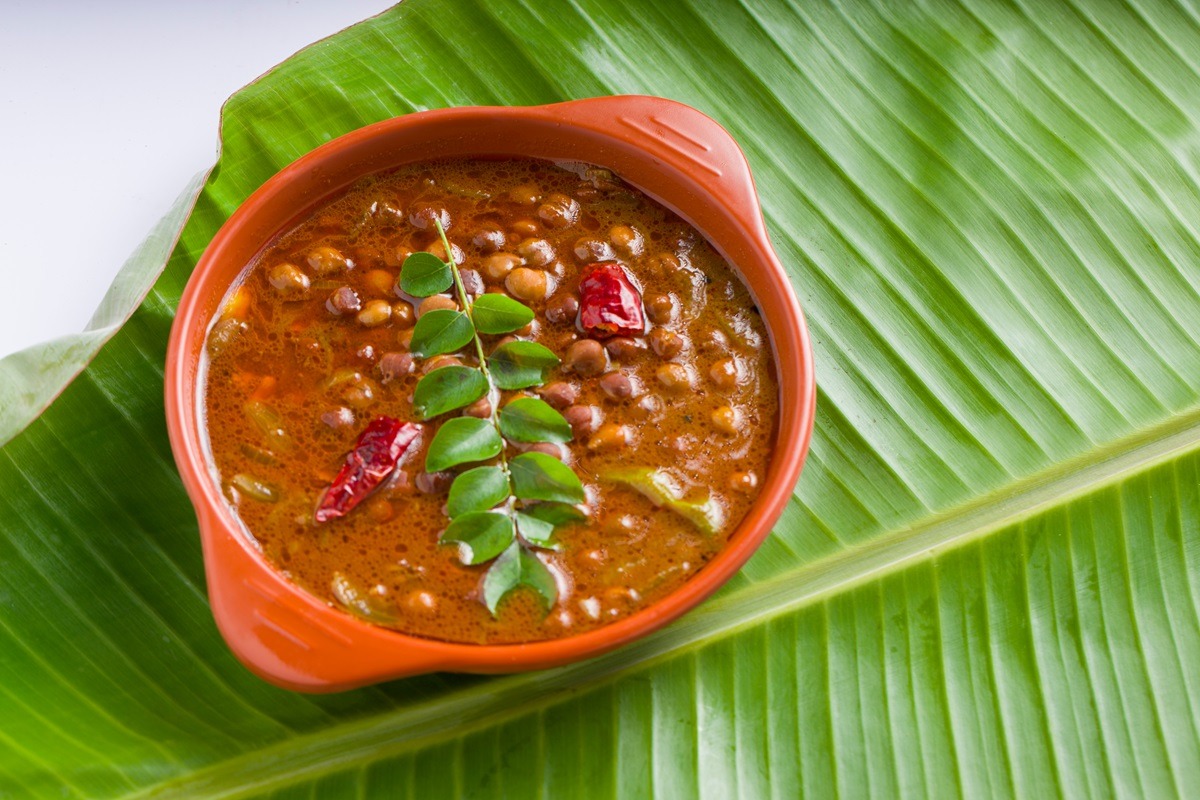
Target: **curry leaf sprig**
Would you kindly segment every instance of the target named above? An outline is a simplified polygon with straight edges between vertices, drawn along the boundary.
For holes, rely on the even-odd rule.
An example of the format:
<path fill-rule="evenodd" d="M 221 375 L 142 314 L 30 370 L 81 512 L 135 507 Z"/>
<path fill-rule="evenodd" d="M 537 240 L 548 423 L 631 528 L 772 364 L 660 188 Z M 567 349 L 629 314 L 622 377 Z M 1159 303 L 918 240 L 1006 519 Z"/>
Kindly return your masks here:
<path fill-rule="evenodd" d="M 493 617 L 505 596 L 522 586 L 534 590 L 548 609 L 558 599 L 555 578 L 535 553 L 535 548 L 556 549 L 555 528 L 584 518 L 575 505 L 585 500 L 582 482 L 568 466 L 545 453 L 525 452 L 508 459 L 506 443 L 565 443 L 572 439 L 572 430 L 561 414 L 541 399 L 524 396 L 500 408 L 500 390 L 519 390 L 541 385 L 560 360 L 551 350 L 537 343 L 518 340 L 502 344 L 487 356 L 479 334 L 506 335 L 527 326 L 534 318 L 532 309 L 501 293 L 482 294 L 473 301 L 466 291 L 450 245 L 440 222 L 435 221 L 448 260 L 427 252 L 415 252 L 404 261 L 399 280 L 401 290 L 416 297 L 427 297 L 454 289 L 460 309 L 434 309 L 418 318 L 410 345 L 413 355 L 426 358 L 453 353 L 473 345 L 479 366 L 449 365 L 431 371 L 419 380 L 413 395 L 414 412 L 425 420 L 460 409 L 487 397 L 490 409 L 487 417 L 457 416 L 443 422 L 427 450 L 425 469 L 430 473 L 490 461 L 457 474 L 451 486 L 446 506 L 450 522 L 439 541 L 457 546 L 462 563 L 472 565 L 490 563 L 483 582 L 482 597 Z"/>

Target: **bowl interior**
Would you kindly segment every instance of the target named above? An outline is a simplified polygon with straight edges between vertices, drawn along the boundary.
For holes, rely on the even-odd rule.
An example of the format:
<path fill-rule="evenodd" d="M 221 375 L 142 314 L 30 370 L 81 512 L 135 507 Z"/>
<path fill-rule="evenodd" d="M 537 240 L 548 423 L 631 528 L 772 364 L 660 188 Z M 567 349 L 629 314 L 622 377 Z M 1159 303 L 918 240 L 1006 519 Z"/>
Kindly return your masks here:
<path fill-rule="evenodd" d="M 716 123 L 687 106 L 656 98 L 602 98 L 543 107 L 447 109 L 388 120 L 336 139 L 285 168 L 248 199 L 221 229 L 202 258 L 182 299 L 168 354 L 168 420 L 177 461 L 200 518 L 214 615 L 235 652 L 255 671 L 274 682 L 306 689 L 340 688 L 433 668 L 479 671 L 502 671 L 549 666 L 597 654 L 663 625 L 703 599 L 735 573 L 767 534 L 789 498 L 807 450 L 813 415 L 813 379 L 807 334 L 794 293 L 767 239 L 748 166 L 733 140 Z M 757 502 L 718 556 L 675 592 L 635 614 L 600 629 L 557 640 L 515 645 L 472 645 L 431 641 L 372 626 L 327 606 L 275 572 L 249 540 L 217 486 L 209 463 L 203 426 L 200 363 L 209 323 L 242 270 L 273 238 L 300 220 L 319 203 L 368 175 L 418 161 L 454 156 L 519 157 L 588 162 L 611 170 L 697 227 L 734 267 L 757 301 L 770 337 L 781 395 L 775 452 Z M 245 623 L 248 583 L 273 606 L 287 607 L 288 634 L 310 645 L 290 658 L 262 642 L 263 631 Z M 338 666 L 337 651 L 353 649 L 361 660 L 357 668 Z M 406 647 L 415 656 L 407 662 L 393 652 Z M 328 642 L 322 633 L 335 629 L 339 635 Z M 295 680 L 296 669 L 313 679 Z"/>

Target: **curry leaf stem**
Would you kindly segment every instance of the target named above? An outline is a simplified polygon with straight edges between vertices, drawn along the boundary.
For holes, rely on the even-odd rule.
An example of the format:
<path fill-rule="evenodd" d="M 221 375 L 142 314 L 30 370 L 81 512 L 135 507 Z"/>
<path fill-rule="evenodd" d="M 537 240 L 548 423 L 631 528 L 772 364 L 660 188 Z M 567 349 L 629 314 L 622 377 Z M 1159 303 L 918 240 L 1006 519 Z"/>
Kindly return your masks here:
<path fill-rule="evenodd" d="M 472 319 L 473 340 L 479 363 L 479 368 L 487 381 L 488 386 L 487 395 L 490 407 L 489 420 L 498 433 L 501 433 L 499 424 L 498 409 L 500 394 L 490 373 L 482 343 Z M 451 271 L 459 301 L 465 313 L 471 318 L 473 305 L 465 289 L 450 243 L 440 220 L 435 217 L 434 222 L 446 255 L 446 262 Z M 503 471 L 509 486 L 509 495 L 505 503 L 506 513 L 515 520 L 511 473 L 507 462 L 505 445 L 499 455 L 499 466 Z"/>

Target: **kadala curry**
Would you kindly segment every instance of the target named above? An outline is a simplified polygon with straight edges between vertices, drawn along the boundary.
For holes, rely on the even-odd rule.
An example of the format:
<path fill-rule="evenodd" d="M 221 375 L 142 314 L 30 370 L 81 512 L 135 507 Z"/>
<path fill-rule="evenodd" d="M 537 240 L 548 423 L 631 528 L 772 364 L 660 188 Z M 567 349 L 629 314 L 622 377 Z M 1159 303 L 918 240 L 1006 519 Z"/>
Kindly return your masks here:
<path fill-rule="evenodd" d="M 267 559 L 288 578 L 332 605 L 381 626 L 440 640 L 498 644 L 551 639 L 583 632 L 625 617 L 679 587 L 719 551 L 752 504 L 769 465 L 778 397 L 766 332 L 748 291 L 702 234 L 603 168 L 529 160 L 459 159 L 422 163 L 367 178 L 318 208 L 267 247 L 244 271 L 208 333 L 203 399 L 211 456 L 224 494 Z"/>

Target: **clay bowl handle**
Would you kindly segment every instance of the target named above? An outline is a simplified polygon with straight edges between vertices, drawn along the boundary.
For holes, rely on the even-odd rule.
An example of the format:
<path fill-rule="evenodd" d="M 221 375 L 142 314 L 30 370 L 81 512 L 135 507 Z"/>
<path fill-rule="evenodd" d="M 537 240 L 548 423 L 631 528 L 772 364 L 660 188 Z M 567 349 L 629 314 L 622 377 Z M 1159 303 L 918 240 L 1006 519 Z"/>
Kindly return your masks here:
<path fill-rule="evenodd" d="M 285 579 L 254 556 L 228 523 L 206 513 L 200 517 L 210 604 L 221 632 L 240 662 L 271 683 L 304 692 L 341 691 L 361 685 L 445 669 L 445 656 L 435 644 L 412 637 L 402 637 L 339 612 L 288 585 Z"/>

